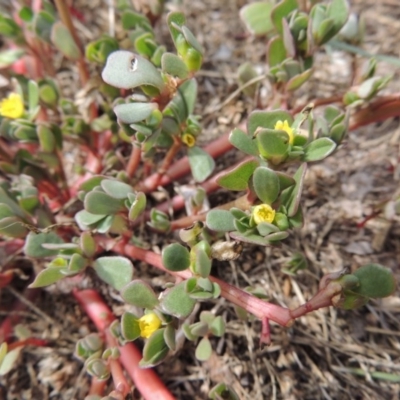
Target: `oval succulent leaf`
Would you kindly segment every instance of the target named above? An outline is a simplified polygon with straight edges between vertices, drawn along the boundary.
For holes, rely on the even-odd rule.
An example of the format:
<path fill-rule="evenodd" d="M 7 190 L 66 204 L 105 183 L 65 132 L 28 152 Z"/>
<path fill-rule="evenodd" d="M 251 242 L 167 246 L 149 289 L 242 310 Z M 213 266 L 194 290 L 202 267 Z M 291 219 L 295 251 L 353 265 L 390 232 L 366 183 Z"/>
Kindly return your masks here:
<path fill-rule="evenodd" d="M 196 301 L 189 296 L 185 289 L 186 285 L 186 281 L 180 283 L 174 287 L 166 290 L 163 295 L 162 299 L 160 301 L 160 305 L 163 311 L 168 314 L 172 315 L 178 318 L 185 318 L 190 315 L 193 310 Z"/>
<path fill-rule="evenodd" d="M 232 169 L 232 170 L 225 172 L 217 178 L 218 185 L 229 190 L 236 191 L 242 191 L 248 189 L 248 182 L 252 174 L 259 164 L 259 162 L 255 160 L 249 160 L 245 161 Z"/>
<path fill-rule="evenodd" d="M 206 224 L 208 228 L 215 231 L 226 232 L 235 230 L 234 220 L 235 220 L 234 216 L 230 212 L 226 210 L 220 210 L 216 209 L 209 211 L 206 217 Z"/>
<path fill-rule="evenodd" d="M 128 195 L 130 193 L 134 193 L 134 192 L 133 188 L 129 185 L 123 182 L 116 180 L 109 179 L 105 179 L 101 181 L 101 186 L 106 193 L 114 198 L 119 199 L 125 199 Z"/>
<path fill-rule="evenodd" d="M 157 103 L 148 103 L 135 102 L 131 103 L 119 104 L 114 107 L 114 111 L 118 119 L 124 123 L 129 124 L 133 124 L 144 120 L 150 116 L 154 110 L 158 109 Z"/>
<path fill-rule="evenodd" d="M 270 32 L 274 29 L 271 18 L 271 12 L 274 6 L 273 2 L 263 1 L 259 1 L 247 5 L 241 8 L 240 13 L 240 17 L 245 24 L 247 29 L 251 34 L 256 35 L 265 35 Z"/>
<path fill-rule="evenodd" d="M 210 176 L 215 166 L 215 162 L 213 158 L 205 151 L 199 147 L 195 146 L 188 149 L 188 156 L 192 174 L 196 182 L 202 182 Z"/>
<path fill-rule="evenodd" d="M 277 198 L 279 194 L 280 190 L 280 182 L 278 177 L 274 171 L 268 168 L 264 167 L 258 167 L 255 171 L 253 175 L 253 183 L 254 189 L 259 199 L 264 203 L 268 204 L 272 204 Z"/>
<path fill-rule="evenodd" d="M 116 198 L 109 195 L 103 192 L 97 191 L 92 191 L 86 195 L 84 202 L 84 206 L 86 211 L 92 214 L 104 215 L 115 214 L 122 209 L 122 205 L 120 201 Z"/>
<path fill-rule="evenodd" d="M 303 160 L 309 162 L 314 161 L 318 161 L 323 159 L 330 155 L 337 147 L 336 143 L 330 138 L 322 137 L 324 138 L 319 138 L 310 143 L 309 145 L 304 148 L 304 153 Z"/>
<path fill-rule="evenodd" d="M 187 248 L 178 243 L 174 243 L 165 247 L 162 252 L 162 261 L 165 268 L 171 271 L 182 271 L 190 267 L 190 254 Z"/>
<path fill-rule="evenodd" d="M 121 295 L 125 302 L 129 304 L 134 305 L 138 307 L 152 309 L 158 304 L 158 300 L 156 295 L 151 287 L 145 282 L 141 280 L 133 280 L 121 289 Z"/>
<path fill-rule="evenodd" d="M 116 256 L 109 257 L 100 257 L 93 263 L 93 267 L 99 277 L 104 281 L 113 287 L 117 290 L 121 289 L 132 280 L 133 272 L 133 266 L 132 262 L 128 259 L 124 257 Z"/>
<path fill-rule="evenodd" d="M 102 73 L 102 77 L 105 82 L 113 86 L 123 89 L 131 89 L 143 85 L 147 85 L 155 87 L 161 91 L 165 88 L 165 84 L 160 73 L 151 62 L 140 56 L 131 52 L 123 50 L 119 50 L 110 54 L 105 67 Z"/>

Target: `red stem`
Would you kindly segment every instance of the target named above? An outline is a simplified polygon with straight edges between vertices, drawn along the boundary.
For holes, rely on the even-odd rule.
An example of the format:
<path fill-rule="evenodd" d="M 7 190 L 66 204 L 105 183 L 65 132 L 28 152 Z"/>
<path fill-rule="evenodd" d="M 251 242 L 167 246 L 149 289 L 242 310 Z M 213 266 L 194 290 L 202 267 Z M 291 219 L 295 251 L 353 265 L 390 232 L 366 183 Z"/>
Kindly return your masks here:
<path fill-rule="evenodd" d="M 138 364 L 142 357 L 140 352 L 133 343 L 129 343 L 123 346 L 118 346 L 120 351 L 120 360 L 139 391 L 145 400 L 173 400 L 175 399 L 152 369 L 141 369 Z M 108 330 L 110 323 L 114 321 L 115 317 L 96 291 L 92 290 L 73 291 L 75 297 L 95 324 L 98 330 L 105 333 L 108 344 L 114 347 L 116 343 L 114 338 Z"/>
<path fill-rule="evenodd" d="M 260 319 L 267 318 L 283 326 L 290 326 L 294 321 L 289 309 L 273 304 L 264 301 L 248 293 L 217 278 L 210 276 L 209 278 L 220 286 L 221 290 L 221 296 L 240 307 L 245 309 Z M 168 270 L 163 266 L 161 256 L 150 251 L 128 244 L 119 243 L 113 246 L 113 251 L 122 254 L 126 256 L 146 262 L 165 272 L 184 279 L 189 279 L 192 275 L 189 270 L 178 272 L 172 272 Z"/>
<path fill-rule="evenodd" d="M 139 165 L 141 160 L 141 149 L 138 145 L 132 144 L 132 149 L 131 153 L 126 170 L 128 176 L 131 178 L 134 176 Z"/>

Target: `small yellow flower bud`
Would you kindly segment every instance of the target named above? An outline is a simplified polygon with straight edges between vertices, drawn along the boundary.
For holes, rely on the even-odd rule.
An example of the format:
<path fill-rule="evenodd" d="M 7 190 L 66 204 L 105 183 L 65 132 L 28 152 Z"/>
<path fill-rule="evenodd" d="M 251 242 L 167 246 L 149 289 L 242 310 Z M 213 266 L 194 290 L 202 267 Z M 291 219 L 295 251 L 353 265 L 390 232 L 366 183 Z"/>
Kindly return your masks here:
<path fill-rule="evenodd" d="M 182 135 L 182 142 L 186 144 L 189 147 L 193 147 L 195 145 L 196 141 L 196 139 L 194 135 L 187 133 L 186 133 Z"/>
<path fill-rule="evenodd" d="M 288 134 L 289 138 L 289 143 L 292 144 L 293 144 L 294 137 L 293 130 L 289 125 L 287 120 L 283 121 L 280 120 L 276 122 L 274 129 L 278 130 L 282 130 L 286 132 Z"/>
<path fill-rule="evenodd" d="M 153 312 L 150 312 L 150 313 L 143 315 L 139 320 L 140 336 L 145 338 L 149 338 L 161 325 L 161 321 L 157 314 Z"/>
<path fill-rule="evenodd" d="M 275 211 L 270 205 L 266 204 L 260 204 L 262 205 L 255 206 L 253 209 L 252 216 L 254 221 L 257 225 L 262 222 L 272 223 L 275 217 Z"/>
<path fill-rule="evenodd" d="M 0 105 L 0 115 L 7 118 L 16 119 L 22 116 L 24 112 L 24 108 L 23 101 L 20 95 L 16 93 L 10 93 L 6 99 L 1 100 Z"/>

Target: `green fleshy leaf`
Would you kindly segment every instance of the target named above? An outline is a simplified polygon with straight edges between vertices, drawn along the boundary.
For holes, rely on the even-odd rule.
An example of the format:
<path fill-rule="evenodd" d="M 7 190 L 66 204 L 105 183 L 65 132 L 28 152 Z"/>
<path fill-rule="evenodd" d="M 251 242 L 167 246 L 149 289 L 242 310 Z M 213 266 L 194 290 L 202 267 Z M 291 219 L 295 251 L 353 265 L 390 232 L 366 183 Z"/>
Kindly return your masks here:
<path fill-rule="evenodd" d="M 257 230 L 260 235 L 264 237 L 272 233 L 279 232 L 279 228 L 276 226 L 272 224 L 266 222 L 262 222 L 257 225 Z"/>
<path fill-rule="evenodd" d="M 106 193 L 114 198 L 119 199 L 126 199 L 129 193 L 134 193 L 134 192 L 133 188 L 129 185 L 123 182 L 117 180 L 107 179 L 103 179 L 100 184 L 102 188 Z"/>
<path fill-rule="evenodd" d="M 231 170 L 227 172 L 225 172 L 217 178 L 218 185 L 229 190 L 236 191 L 240 191 L 248 189 L 248 182 L 251 176 L 260 163 L 255 160 L 248 160 L 243 162 Z"/>
<path fill-rule="evenodd" d="M 222 317 L 217 315 L 210 325 L 210 329 L 213 335 L 218 337 L 222 337 L 224 335 L 225 331 L 225 323 Z"/>
<path fill-rule="evenodd" d="M 297 89 L 305 83 L 312 76 L 313 70 L 314 69 L 309 69 L 298 75 L 291 77 L 286 84 L 286 89 L 289 91 L 293 91 Z"/>
<path fill-rule="evenodd" d="M 296 184 L 294 187 L 290 187 L 282 191 L 281 198 L 282 203 L 286 208 L 288 217 L 294 217 L 298 211 L 300 202 L 304 179 L 307 168 L 307 164 L 303 163 L 298 169 L 295 174 L 294 177 Z"/>
<path fill-rule="evenodd" d="M 162 55 L 161 61 L 162 71 L 174 77 L 184 80 L 189 76 L 189 72 L 187 67 L 180 57 L 172 53 L 167 53 L 167 52 Z"/>
<path fill-rule="evenodd" d="M 238 79 L 240 86 L 244 86 L 242 89 L 243 93 L 247 96 L 254 98 L 257 92 L 259 84 L 257 82 L 247 86 L 248 82 L 249 82 L 258 77 L 258 73 L 250 62 L 247 62 L 240 65 L 237 72 L 238 76 Z"/>
<path fill-rule="evenodd" d="M 185 289 L 186 282 L 182 282 L 172 288 L 168 289 L 164 292 L 163 296 L 160 302 L 161 309 L 166 313 L 174 316 L 178 318 L 185 318 L 189 316 L 193 310 L 196 301 L 189 296 Z"/>
<path fill-rule="evenodd" d="M 250 114 L 247 125 L 248 133 L 252 138 L 258 129 L 263 128 L 267 128 L 273 130 L 277 122 L 280 121 L 285 122 L 283 121 L 287 120 L 290 127 L 292 125 L 293 119 L 291 115 L 287 112 L 278 110 L 279 111 L 254 111 Z"/>
<path fill-rule="evenodd" d="M 178 243 L 174 243 L 165 247 L 162 252 L 162 260 L 164 267 L 170 271 L 182 271 L 187 269 L 190 265 L 190 254 L 187 248 Z"/>
<path fill-rule="evenodd" d="M 120 121 L 127 124 L 134 124 L 144 120 L 150 116 L 154 110 L 158 110 L 158 103 L 151 103 L 133 102 L 129 103 L 119 104 L 114 107 L 114 111 Z"/>
<path fill-rule="evenodd" d="M 85 210 L 81 210 L 75 215 L 75 219 L 77 223 L 82 230 L 86 229 L 88 227 L 97 223 L 106 217 L 106 215 L 91 214 Z"/>
<path fill-rule="evenodd" d="M 46 42 L 50 43 L 51 39 L 52 27 L 55 22 L 54 16 L 50 13 L 44 10 L 40 10 L 35 16 L 33 21 L 33 25 L 36 35 Z"/>
<path fill-rule="evenodd" d="M 179 123 L 186 122 L 187 118 L 193 113 L 196 102 L 197 97 L 198 85 L 196 79 L 191 79 L 186 81 L 179 87 L 177 92 L 171 101 L 167 106 L 164 111 L 164 115 L 170 115 L 177 119 Z M 172 134 L 175 134 L 180 131 L 180 128 L 176 129 L 177 127 L 172 121 L 172 126 L 169 130 L 167 125 L 163 128 L 168 132 Z M 177 122 L 174 120 L 175 124 Z"/>
<path fill-rule="evenodd" d="M 105 67 L 102 73 L 103 80 L 107 83 L 118 88 L 125 89 L 132 89 L 136 87 L 145 85 L 154 87 L 161 91 L 165 88 L 165 84 L 160 73 L 152 63 L 144 58 L 131 52 L 123 50 L 119 50 L 110 54 Z"/>
<path fill-rule="evenodd" d="M 235 128 L 231 133 L 229 137 L 229 139 L 230 143 L 238 149 L 247 154 L 255 156 L 258 156 L 258 149 L 256 144 L 254 140 L 250 137 L 243 131 L 238 128 Z"/>
<path fill-rule="evenodd" d="M 229 233 L 230 237 L 236 240 L 238 240 L 242 242 L 247 243 L 255 244 L 263 246 L 267 246 L 271 244 L 270 239 L 269 241 L 268 236 L 264 237 L 260 236 L 256 234 L 244 234 L 238 231 L 234 231 Z M 286 233 L 284 232 L 276 232 L 279 233 Z"/>
<path fill-rule="evenodd" d="M 274 171 L 277 176 L 279 180 L 280 186 L 280 190 L 283 190 L 291 186 L 295 185 L 295 181 L 291 176 L 279 171 Z"/>
<path fill-rule="evenodd" d="M 146 195 L 142 192 L 138 192 L 135 199 L 132 203 L 130 207 L 128 216 L 129 220 L 134 221 L 140 216 L 145 209 L 146 207 L 147 200 Z"/>
<path fill-rule="evenodd" d="M 99 277 L 104 281 L 110 285 L 117 290 L 119 290 L 126 285 L 132 280 L 133 272 L 133 267 L 132 262 L 128 259 L 124 257 L 116 256 L 112 256 L 110 257 L 101 257 L 95 260 L 93 267 Z"/>
<path fill-rule="evenodd" d="M 247 29 L 251 34 L 256 35 L 265 35 L 274 30 L 271 18 L 271 13 L 274 6 L 272 2 L 263 1 L 259 1 L 247 5 L 241 8 L 240 13 L 240 17 L 245 24 Z"/>
<path fill-rule="evenodd" d="M 282 38 L 278 36 L 276 36 L 269 41 L 267 51 L 267 56 L 268 64 L 270 68 L 280 65 L 286 58 L 286 52 Z"/>
<path fill-rule="evenodd" d="M 393 274 L 390 269 L 384 267 L 378 264 L 368 264 L 360 268 L 353 273 L 359 280 L 359 286 L 355 289 L 353 291 L 358 294 L 370 298 L 381 298 L 389 296 L 395 292 L 396 284 Z"/>
<path fill-rule="evenodd" d="M 258 198 L 264 203 L 268 204 L 272 204 L 277 198 L 279 194 L 280 190 L 280 184 L 279 179 L 275 172 L 269 168 L 263 167 L 258 167 L 255 171 L 253 175 L 253 186 Z"/>
<path fill-rule="evenodd" d="M 124 312 L 121 318 L 121 333 L 125 340 L 129 341 L 133 341 L 140 337 L 140 328 L 139 324 L 138 319 L 135 315 L 129 312 Z"/>
<path fill-rule="evenodd" d="M 196 182 L 202 182 L 210 176 L 213 171 L 215 167 L 215 162 L 213 158 L 205 151 L 199 147 L 195 146 L 188 149 L 188 156 L 189 162 L 191 169 L 192 175 Z"/>
<path fill-rule="evenodd" d="M 337 146 L 335 142 L 331 138 L 322 137 L 312 141 L 309 145 L 304 148 L 304 153 L 303 160 L 308 162 L 321 160 L 333 153 Z"/>
<path fill-rule="evenodd" d="M 148 338 L 143 349 L 143 359 L 139 363 L 140 368 L 147 368 L 155 366 L 159 363 L 167 356 L 169 349 L 165 341 L 164 336 L 164 332 L 165 328 L 156 331 Z"/>
<path fill-rule="evenodd" d="M 172 325 L 170 324 L 168 324 L 165 329 L 164 332 L 164 340 L 170 350 L 175 351 L 176 349 L 176 332 Z"/>
<path fill-rule="evenodd" d="M 68 269 L 66 265 L 64 266 L 57 266 L 49 267 L 39 272 L 34 281 L 34 282 L 29 285 L 29 288 L 36 288 L 48 286 L 66 277 L 64 272 Z"/>
<path fill-rule="evenodd" d="M 106 178 L 105 177 L 100 175 L 98 175 L 90 178 L 81 184 L 79 188 L 79 191 L 89 192 L 95 188 L 96 187 L 100 185 L 102 180 Z"/>
<path fill-rule="evenodd" d="M 287 17 L 290 13 L 298 8 L 297 0 L 283 0 L 278 3 L 273 9 L 271 13 L 271 18 L 274 25 L 277 31 L 281 34 L 283 33 L 282 20 L 282 19 Z"/>
<path fill-rule="evenodd" d="M 158 304 L 158 300 L 156 295 L 151 287 L 145 282 L 141 280 L 133 280 L 121 289 L 121 295 L 125 302 L 132 305 L 143 308 L 152 309 Z"/>
<path fill-rule="evenodd" d="M 30 232 L 26 238 L 24 249 L 25 254 L 29 257 L 38 258 L 53 256 L 57 254 L 58 250 L 46 249 L 41 245 L 45 243 L 54 244 L 59 244 L 64 242 L 63 239 L 53 232 L 43 233 L 36 233 Z"/>
<path fill-rule="evenodd" d="M 212 349 L 211 344 L 208 338 L 204 336 L 200 341 L 196 348 L 195 354 L 196 358 L 200 361 L 206 361 L 211 357 L 212 353 Z"/>
<path fill-rule="evenodd" d="M 209 229 L 219 232 L 227 232 L 235 230 L 234 222 L 235 218 L 229 211 L 225 210 L 213 209 L 208 212 L 206 218 L 206 224 Z"/>
<path fill-rule="evenodd" d="M 272 164 L 277 165 L 284 161 L 287 157 L 289 148 L 289 137 L 287 133 L 283 131 L 279 131 L 270 129 L 263 129 L 259 131 L 256 137 L 256 140 L 260 154 L 263 157 L 271 162 Z"/>
<path fill-rule="evenodd" d="M 56 140 L 54 135 L 52 131 L 46 126 L 41 124 L 37 126 L 37 135 L 39 140 L 40 146 L 42 151 L 50 153 L 54 151 L 56 144 Z"/>
<path fill-rule="evenodd" d="M 80 247 L 86 257 L 91 258 L 95 255 L 96 249 L 96 243 L 91 233 L 89 232 L 82 232 L 81 236 L 80 237 Z"/>
<path fill-rule="evenodd" d="M 122 208 L 121 201 L 103 192 L 97 191 L 92 191 L 85 196 L 84 205 L 86 211 L 92 214 L 103 215 L 107 215 L 111 214 L 112 215 L 118 213 Z"/>
<path fill-rule="evenodd" d="M 23 238 L 29 233 L 28 229 L 24 225 L 23 221 L 18 217 L 14 216 L 5 217 L 0 220 L 0 234 L 3 235 L 15 238 Z M 2 207 L 5 204 L 1 204 Z"/>
<path fill-rule="evenodd" d="M 211 272 L 211 268 L 212 264 L 210 256 L 207 253 L 202 247 L 196 246 L 195 251 L 195 261 L 194 265 L 196 274 L 198 274 L 203 278 L 207 278 Z"/>
<path fill-rule="evenodd" d="M 70 32 L 66 26 L 60 21 L 56 21 L 52 26 L 51 31 L 51 41 L 60 52 L 65 56 L 72 61 L 79 61 L 81 54 L 80 50 Z"/>

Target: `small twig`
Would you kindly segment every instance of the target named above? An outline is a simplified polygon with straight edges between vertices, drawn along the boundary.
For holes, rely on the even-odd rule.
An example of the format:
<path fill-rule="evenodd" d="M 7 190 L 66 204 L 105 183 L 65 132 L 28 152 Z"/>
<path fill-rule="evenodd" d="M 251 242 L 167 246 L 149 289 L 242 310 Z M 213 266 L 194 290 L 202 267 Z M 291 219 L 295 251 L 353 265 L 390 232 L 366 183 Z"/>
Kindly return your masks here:
<path fill-rule="evenodd" d="M 33 304 L 33 302 L 28 299 L 10 286 L 8 286 L 7 289 L 9 291 L 22 303 L 32 310 L 39 316 L 41 317 L 49 323 L 53 324 L 54 325 L 58 325 L 58 323 L 53 319 L 43 312 L 43 311 Z"/>
<path fill-rule="evenodd" d="M 72 22 L 71 15 L 67 3 L 63 0 L 54 0 L 57 10 L 64 25 L 66 26 L 74 40 L 80 52 L 80 56 L 78 62 L 78 67 L 82 86 L 86 85 L 89 80 L 90 75 L 85 61 L 83 56 L 84 54 L 83 47 L 80 40 L 75 28 Z"/>

